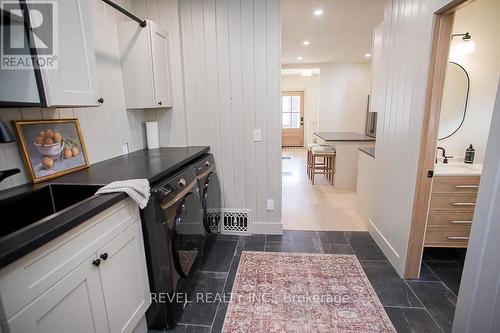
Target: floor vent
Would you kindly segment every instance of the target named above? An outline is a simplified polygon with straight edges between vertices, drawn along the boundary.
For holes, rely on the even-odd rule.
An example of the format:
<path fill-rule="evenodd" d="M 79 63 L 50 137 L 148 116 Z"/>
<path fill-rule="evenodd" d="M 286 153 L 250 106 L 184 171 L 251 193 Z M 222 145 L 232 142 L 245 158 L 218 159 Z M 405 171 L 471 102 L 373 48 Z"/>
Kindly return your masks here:
<path fill-rule="evenodd" d="M 207 221 L 205 225 L 207 225 L 208 224 L 210 231 L 214 233 L 219 233 L 221 232 L 220 227 L 220 222 L 222 213 L 220 209 L 211 209 L 213 210 L 208 210 L 206 215 L 205 217 L 206 221 Z"/>
<path fill-rule="evenodd" d="M 229 209 L 225 208 L 227 209 L 223 209 L 223 216 L 221 222 L 221 230 L 222 234 L 251 235 L 251 229 L 250 209 Z"/>

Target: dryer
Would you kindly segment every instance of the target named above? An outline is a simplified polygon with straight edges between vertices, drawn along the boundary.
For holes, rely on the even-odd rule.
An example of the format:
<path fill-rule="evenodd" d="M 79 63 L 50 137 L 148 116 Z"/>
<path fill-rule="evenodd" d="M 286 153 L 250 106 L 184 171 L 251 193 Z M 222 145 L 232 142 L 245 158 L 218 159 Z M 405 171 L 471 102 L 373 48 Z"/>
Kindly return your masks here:
<path fill-rule="evenodd" d="M 203 219 L 203 210 L 199 195 L 199 187 L 194 166 L 190 166 L 166 180 L 160 182 L 152 187 L 150 200 L 147 206 L 142 212 L 142 217 L 150 286 L 152 297 L 152 303 L 146 314 L 149 328 L 162 330 L 166 328 L 174 327 L 181 316 L 186 297 L 194 283 L 196 272 L 202 265 L 206 244 L 206 230 Z"/>
<path fill-rule="evenodd" d="M 216 233 L 220 232 L 220 224 L 222 211 L 221 206 L 221 190 L 219 180 L 216 171 L 215 160 L 212 154 L 207 154 L 196 162 L 195 161 L 195 166 L 199 188 L 201 204 L 202 205 L 204 226 L 208 233 Z"/>

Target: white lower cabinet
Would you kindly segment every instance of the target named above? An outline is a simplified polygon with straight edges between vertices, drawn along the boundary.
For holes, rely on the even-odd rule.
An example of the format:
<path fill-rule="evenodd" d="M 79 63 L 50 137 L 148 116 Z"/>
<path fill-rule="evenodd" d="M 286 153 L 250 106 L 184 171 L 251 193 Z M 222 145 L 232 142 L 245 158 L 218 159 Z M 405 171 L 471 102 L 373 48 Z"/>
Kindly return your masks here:
<path fill-rule="evenodd" d="M 150 303 L 149 287 L 140 222 L 136 222 L 133 226 L 121 234 L 103 248 L 98 255 L 103 258 L 108 258 L 102 261 L 99 267 L 100 271 L 100 275 L 108 319 L 111 332 L 131 332 L 143 316 Z"/>
<path fill-rule="evenodd" d="M 67 332 L 78 333 L 99 333 L 109 332 L 105 306 L 98 269 L 91 262 L 96 258 L 89 258 L 45 293 L 8 321 L 9 332 L 14 333 L 36 332 L 45 333 Z"/>
<path fill-rule="evenodd" d="M 144 315 L 150 303 L 149 287 L 142 232 L 137 206 L 128 199 L 104 212 L 99 216 L 87 222 L 70 236 L 64 235 L 4 268 L 0 272 L 0 289 L 2 301 L 2 325 L 5 332 L 12 333 L 38 332 L 43 333 L 106 333 L 137 332 L 136 327 L 143 327 L 138 331 L 145 331 Z M 51 271 L 56 272 L 66 265 L 73 265 L 69 272 L 33 297 L 26 289 L 24 271 L 42 260 L 57 268 Z M 63 255 L 57 251 L 69 246 L 77 252 L 90 252 L 82 262 L 83 256 L 77 264 L 72 263 L 75 253 Z M 16 300 L 11 288 L 17 288 L 19 295 L 27 294 L 21 301 Z M 38 277 L 31 274 L 31 278 L 37 280 L 47 279 L 45 274 Z M 90 237 L 96 230 L 100 230 L 101 238 Z M 11 316 L 14 304 L 19 310 Z M 93 240 L 81 243 L 82 239 Z"/>

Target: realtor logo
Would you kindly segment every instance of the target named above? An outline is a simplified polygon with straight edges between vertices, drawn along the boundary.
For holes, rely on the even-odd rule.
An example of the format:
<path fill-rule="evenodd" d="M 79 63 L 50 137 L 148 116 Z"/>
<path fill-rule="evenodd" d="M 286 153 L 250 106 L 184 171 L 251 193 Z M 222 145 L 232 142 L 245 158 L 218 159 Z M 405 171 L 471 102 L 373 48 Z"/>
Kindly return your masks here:
<path fill-rule="evenodd" d="M 0 69 L 5 70 L 28 69 L 58 69 L 58 3 L 55 1 L 35 1 L 1 0 L 0 6 L 1 12 L 1 24 L 0 29 L 1 39 L 1 58 Z"/>

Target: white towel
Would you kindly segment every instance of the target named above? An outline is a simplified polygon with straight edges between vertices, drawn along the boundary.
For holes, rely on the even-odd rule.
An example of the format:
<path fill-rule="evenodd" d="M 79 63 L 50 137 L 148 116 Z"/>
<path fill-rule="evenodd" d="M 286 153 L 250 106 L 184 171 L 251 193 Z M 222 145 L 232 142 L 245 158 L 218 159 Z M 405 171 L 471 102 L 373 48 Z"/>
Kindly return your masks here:
<path fill-rule="evenodd" d="M 142 210 L 146 206 L 149 200 L 150 194 L 150 185 L 148 179 L 129 179 L 131 180 L 117 181 L 113 182 L 99 189 L 96 193 L 96 195 L 108 193 L 124 192 L 136 202 Z"/>

